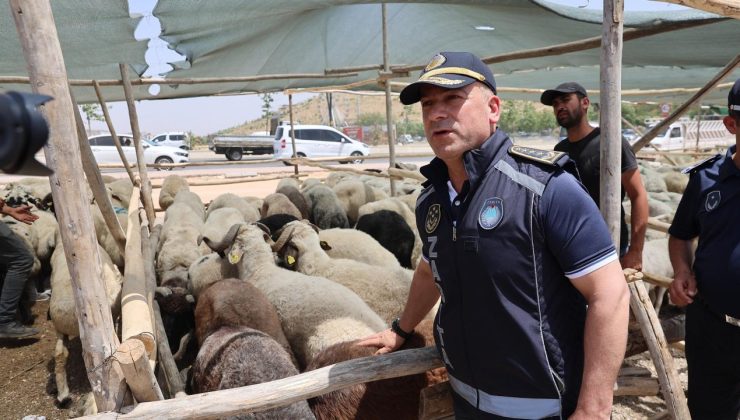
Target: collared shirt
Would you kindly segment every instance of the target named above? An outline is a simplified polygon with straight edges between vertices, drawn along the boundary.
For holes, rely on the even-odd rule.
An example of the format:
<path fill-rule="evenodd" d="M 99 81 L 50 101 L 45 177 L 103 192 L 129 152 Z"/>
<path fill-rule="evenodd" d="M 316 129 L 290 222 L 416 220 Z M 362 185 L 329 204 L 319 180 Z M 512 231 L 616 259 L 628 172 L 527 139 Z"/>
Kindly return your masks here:
<path fill-rule="evenodd" d="M 731 146 L 725 155 L 698 166 L 691 171 L 691 176 L 668 233 L 679 239 L 690 240 L 698 236 L 699 240 L 693 268 L 697 280 L 698 290 L 702 297 L 714 311 L 740 318 L 740 170 L 731 158 L 736 151 L 736 146 Z"/>

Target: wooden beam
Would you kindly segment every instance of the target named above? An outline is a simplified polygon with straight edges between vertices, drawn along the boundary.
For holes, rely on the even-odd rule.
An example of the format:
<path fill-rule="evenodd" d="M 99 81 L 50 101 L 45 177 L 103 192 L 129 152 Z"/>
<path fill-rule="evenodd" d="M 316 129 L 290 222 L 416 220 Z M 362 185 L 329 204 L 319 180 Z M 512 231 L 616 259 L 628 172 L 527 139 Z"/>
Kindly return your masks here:
<path fill-rule="evenodd" d="M 122 291 L 121 311 L 122 325 L 121 337 L 123 341 L 133 338 L 140 340 L 144 343 L 148 356 L 156 351 L 156 343 L 153 330 L 151 310 L 147 298 L 147 283 L 141 249 L 142 249 L 141 226 L 139 219 L 139 188 L 134 186 L 128 210 L 127 240 L 125 256 L 126 266 Z"/>
<path fill-rule="evenodd" d="M 386 119 L 387 134 L 389 154 L 389 167 L 395 168 L 395 140 L 393 134 L 393 125 L 392 102 L 391 86 L 387 81 L 384 83 L 385 97 Z M 381 7 L 382 22 L 381 20 L 382 33 L 383 67 L 385 74 L 390 74 L 390 66 L 388 46 L 387 19 L 386 4 L 382 2 Z M 394 179 L 390 177 L 390 197 L 396 196 L 396 188 Z"/>
<path fill-rule="evenodd" d="M 728 75 L 733 72 L 740 62 L 740 54 L 738 54 L 716 75 L 703 87 L 688 100 L 674 111 L 671 115 L 652 128 L 635 143 L 632 146 L 632 150 L 636 153 L 650 142 L 661 131 L 675 121 L 693 105 L 700 100 L 707 94 L 723 79 Z"/>
<path fill-rule="evenodd" d="M 135 106 L 131 85 L 128 76 L 128 66 L 120 62 L 119 67 L 123 82 L 124 91 L 127 103 L 134 144 L 136 150 L 137 164 L 139 172 L 142 202 L 146 211 L 149 226 L 154 226 L 155 218 L 154 207 L 151 194 L 151 183 L 147 173 L 145 156 L 141 142 L 141 136 L 138 121 L 138 117 Z"/>
<path fill-rule="evenodd" d="M 106 123 L 122 162 L 123 166 L 126 170 L 132 185 L 137 185 L 137 180 L 132 172 L 131 167 L 124 152 L 108 111 L 107 105 L 99 85 L 97 81 L 93 80 L 93 85 L 101 107 Z"/>
<path fill-rule="evenodd" d="M 130 413 L 122 414 L 109 412 L 87 417 L 85 419 L 113 419 L 146 418 L 169 419 L 202 419 L 228 416 L 271 409 L 324 394 L 361 383 L 415 374 L 443 366 L 435 347 L 397 351 L 393 353 L 350 360 L 293 376 L 265 383 L 237 388 L 187 396 L 163 401 L 142 403 L 136 406 Z"/>
<path fill-rule="evenodd" d="M 123 341 L 114 354 L 114 358 L 119 364 L 125 376 L 127 384 L 131 390 L 134 397 L 138 402 L 153 401 L 159 401 L 164 399 L 149 362 L 148 355 L 143 342 L 134 338 Z"/>
<path fill-rule="evenodd" d="M 642 377 L 620 376 L 614 386 L 614 396 L 653 396 L 658 395 L 660 387 L 658 380 L 656 378 L 648 377 Z"/>
<path fill-rule="evenodd" d="M 97 406 L 101 410 L 119 410 L 127 389 L 121 370 L 111 367 L 110 357 L 119 343 L 115 332 L 103 282 L 103 272 L 92 220 L 88 206 L 89 199 L 83 185 L 80 181 L 83 177 L 79 144 L 68 139 L 76 134 L 76 126 L 65 66 L 49 1 L 36 1 L 10 0 L 10 7 L 21 43 L 34 92 L 51 96 L 56 98 L 43 106 L 50 128 L 49 141 L 44 149 L 47 164 L 56 172 L 49 177 L 63 244 L 71 278 L 84 360 L 88 379 L 91 384 Z"/>
<path fill-rule="evenodd" d="M 740 19 L 740 3 L 736 0 L 657 0 L 659 1 L 681 5 L 696 9 L 697 9 L 735 19 Z"/>
<path fill-rule="evenodd" d="M 105 184 L 99 171 L 95 157 L 90 147 L 79 108 L 73 96 L 71 98 L 73 106 L 77 130 L 77 134 L 80 150 L 82 166 L 94 197 L 106 225 L 122 254 L 125 250 L 126 239 L 122 228 L 111 203 Z"/>

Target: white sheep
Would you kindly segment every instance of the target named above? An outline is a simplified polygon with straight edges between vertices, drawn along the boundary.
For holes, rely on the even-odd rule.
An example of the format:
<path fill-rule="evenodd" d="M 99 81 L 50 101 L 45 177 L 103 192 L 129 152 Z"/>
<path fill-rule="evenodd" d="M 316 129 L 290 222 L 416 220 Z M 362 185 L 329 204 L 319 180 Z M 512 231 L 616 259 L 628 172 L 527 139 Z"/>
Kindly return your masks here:
<path fill-rule="evenodd" d="M 291 201 L 287 196 L 281 193 L 272 193 L 265 197 L 263 203 L 261 211 L 262 218 L 275 214 L 288 214 L 300 219 L 303 217 L 299 210 Z"/>
<path fill-rule="evenodd" d="M 200 219 L 201 221 L 205 221 L 205 207 L 200 197 L 196 193 L 189 191 L 180 191 L 175 198 L 173 204 L 181 203 L 186 205 L 190 207 Z"/>
<path fill-rule="evenodd" d="M 350 226 L 354 226 L 359 216 L 358 211 L 361 206 L 367 203 L 372 202 L 377 200 L 374 189 L 368 184 L 356 179 L 347 179 L 345 178 L 332 187 L 333 190 L 346 213 Z"/>
<path fill-rule="evenodd" d="M 324 277 L 348 288 L 359 296 L 387 323 L 401 315 L 407 299 L 413 273 L 411 270 L 401 268 L 398 263 L 387 267 L 372 265 L 348 259 L 331 259 L 324 250 L 317 231 L 307 223 L 295 221 L 286 224 L 275 244 L 279 259 L 285 265 L 297 271 L 308 275 Z"/>
<path fill-rule="evenodd" d="M 238 209 L 229 207 L 222 207 L 208 212 L 208 216 L 202 231 L 203 237 L 207 237 L 212 240 L 220 242 L 232 226 L 245 221 L 242 213 Z"/>
<path fill-rule="evenodd" d="M 332 249 L 325 251 L 332 259 L 351 259 L 373 265 L 389 267 L 395 267 L 400 265 L 395 256 L 381 245 L 373 237 L 362 231 L 351 229 L 333 228 L 319 231 L 319 239 L 326 242 Z"/>
<path fill-rule="evenodd" d="M 79 330 L 71 279 L 61 239 L 58 235 L 56 240 L 58 245 L 53 252 L 51 259 L 51 284 L 52 292 L 49 305 L 49 316 L 57 333 L 57 341 L 54 354 L 55 364 L 55 378 L 57 389 L 57 401 L 61 404 L 66 403 L 69 398 L 69 391 L 66 374 L 66 363 L 69 355 L 66 343 L 68 339 L 79 336 Z M 114 320 L 120 311 L 120 297 L 122 281 L 122 275 L 103 248 L 99 246 L 98 251 L 102 264 L 103 280 L 109 306 Z"/>
<path fill-rule="evenodd" d="M 206 220 L 209 218 L 209 214 L 214 211 L 221 208 L 228 207 L 234 208 L 240 211 L 243 216 L 243 220 L 249 223 L 254 222 L 260 219 L 259 208 L 261 207 L 255 207 L 255 205 L 248 202 L 246 200 L 231 193 L 225 193 L 216 197 L 208 206 L 206 214 Z"/>
<path fill-rule="evenodd" d="M 130 199 L 133 191 L 133 185 L 129 178 L 121 178 L 123 179 L 118 179 L 106 184 L 106 189 L 108 190 L 112 206 L 118 212 L 126 213 L 130 203 Z"/>
<path fill-rule="evenodd" d="M 188 183 L 184 177 L 177 175 L 169 175 L 163 179 L 158 200 L 161 209 L 166 210 L 173 202 L 178 193 L 182 191 L 190 191 Z"/>
<path fill-rule="evenodd" d="M 265 294 L 275 306 L 280 317 L 283 330 L 301 366 L 305 367 L 315 355 L 325 348 L 336 343 L 361 338 L 385 328 L 383 320 L 368 307 L 355 293 L 343 286 L 322 277 L 309 276 L 278 267 L 275 263 L 269 234 L 256 225 L 240 224 L 232 227 L 223 242 L 217 243 L 204 238 L 211 248 L 218 252 L 227 252 L 229 261 L 238 266 L 239 278 L 250 282 Z"/>

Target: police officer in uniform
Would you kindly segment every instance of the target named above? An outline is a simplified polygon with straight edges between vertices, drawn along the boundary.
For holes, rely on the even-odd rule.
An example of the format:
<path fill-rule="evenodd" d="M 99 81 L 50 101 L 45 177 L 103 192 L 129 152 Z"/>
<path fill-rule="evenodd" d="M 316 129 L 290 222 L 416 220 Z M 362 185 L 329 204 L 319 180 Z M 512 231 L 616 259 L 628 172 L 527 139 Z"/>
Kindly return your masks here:
<path fill-rule="evenodd" d="M 595 204 L 581 184 L 563 168 L 574 167 L 565 153 L 514 146 L 508 136 L 496 127 L 502 110 L 492 72 L 479 58 L 467 52 L 443 52 L 432 58 L 418 80 L 401 91 L 402 104 L 421 103 L 425 132 L 436 157 L 421 170 L 427 179 L 417 202 L 416 219 L 423 244 L 423 259 L 416 268 L 405 310 L 389 329 L 366 338 L 359 344 L 378 347 L 378 354 L 396 350 L 433 306 L 441 298 L 434 329 L 436 345 L 447 370 L 454 393 L 455 415 L 457 419 L 554 418 L 591 419 L 610 418 L 614 383 L 625 351 L 628 319 L 628 293 L 614 244 Z"/>
<path fill-rule="evenodd" d="M 728 149 L 724 155 L 717 155 L 683 172 L 690 172 L 690 179 L 669 230 L 669 252 L 674 271 L 674 280 L 669 289 L 671 300 L 679 306 L 688 305 L 686 316 L 686 355 L 688 367 L 688 404 L 693 419 L 720 419 L 735 420 L 740 417 L 740 154 L 736 153 L 740 145 L 740 79 L 738 79 L 729 93 L 729 116 L 724 118 L 725 127 L 736 137 L 736 144 Z M 692 254 L 692 241 L 698 237 L 696 252 Z"/>

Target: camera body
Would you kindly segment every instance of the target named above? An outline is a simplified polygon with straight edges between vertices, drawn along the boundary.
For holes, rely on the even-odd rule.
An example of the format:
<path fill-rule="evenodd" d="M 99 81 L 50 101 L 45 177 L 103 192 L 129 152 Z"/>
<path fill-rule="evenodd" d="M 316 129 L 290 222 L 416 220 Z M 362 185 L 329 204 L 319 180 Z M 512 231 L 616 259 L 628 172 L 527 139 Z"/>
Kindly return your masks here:
<path fill-rule="evenodd" d="M 43 116 L 36 107 L 54 98 L 46 95 L 10 91 L 0 94 L 0 170 L 5 173 L 35 176 L 46 176 L 51 175 L 53 171 L 36 160 L 34 155 L 47 143 L 49 131 L 48 126 Z"/>

